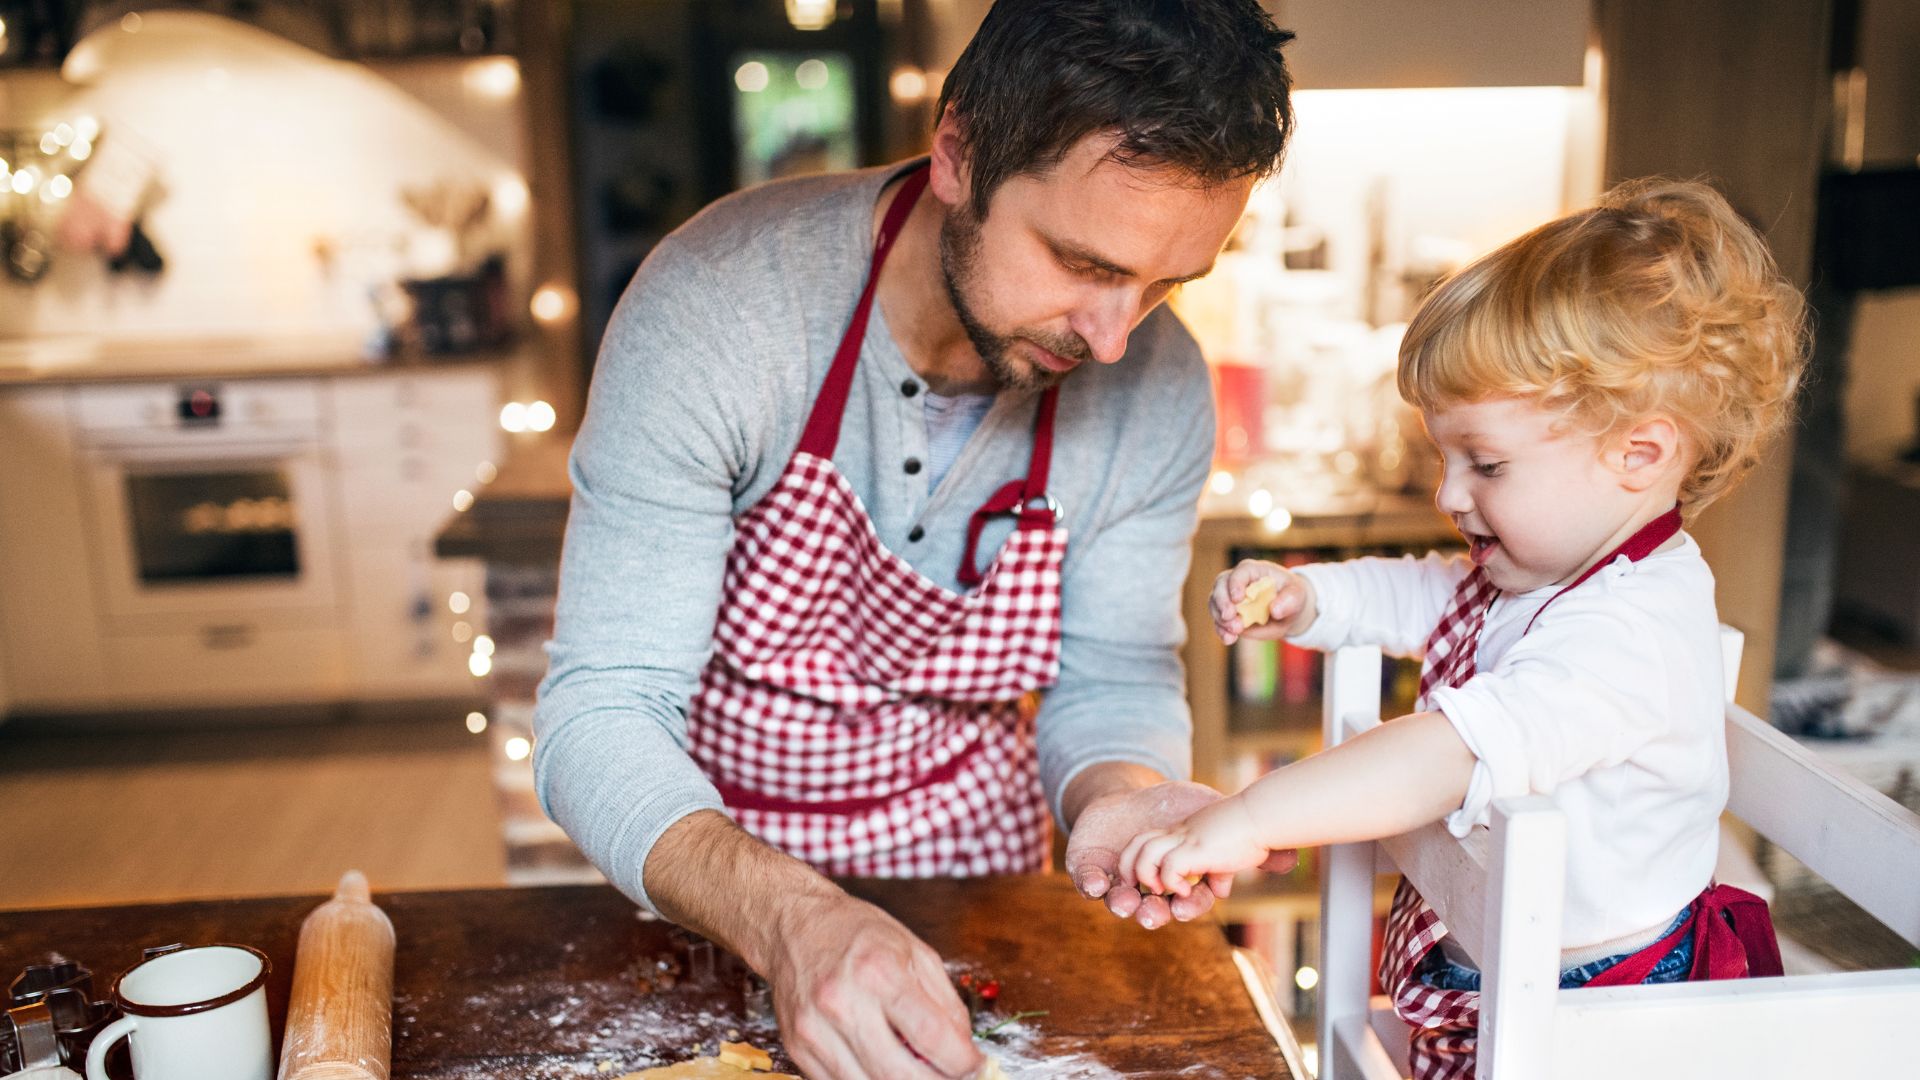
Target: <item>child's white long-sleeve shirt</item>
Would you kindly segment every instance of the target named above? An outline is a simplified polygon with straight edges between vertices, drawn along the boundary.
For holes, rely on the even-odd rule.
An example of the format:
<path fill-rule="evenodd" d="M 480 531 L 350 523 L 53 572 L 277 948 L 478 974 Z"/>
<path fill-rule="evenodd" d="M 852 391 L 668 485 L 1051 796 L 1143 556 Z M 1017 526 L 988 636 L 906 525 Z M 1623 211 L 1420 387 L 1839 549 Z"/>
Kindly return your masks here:
<path fill-rule="evenodd" d="M 1623 555 L 1541 611 L 1559 586 L 1496 598 L 1478 640 L 1477 674 L 1463 686 L 1435 691 L 1429 706 L 1447 717 L 1477 759 L 1465 801 L 1445 822 L 1457 837 L 1487 823 L 1493 798 L 1551 793 L 1568 820 L 1568 862 L 1562 948 L 1580 951 L 1602 943 L 1635 942 L 1666 923 L 1709 884 L 1717 854 L 1718 820 L 1729 794 L 1724 728 L 1724 676 L 1713 579 L 1696 543 L 1682 533 L 1681 545 L 1634 562 Z M 1472 568 L 1466 559 L 1430 554 L 1424 558 L 1369 558 L 1299 568 L 1315 589 L 1319 615 L 1294 644 L 1317 649 L 1372 643 L 1395 655 L 1419 656 L 1462 577 Z"/>

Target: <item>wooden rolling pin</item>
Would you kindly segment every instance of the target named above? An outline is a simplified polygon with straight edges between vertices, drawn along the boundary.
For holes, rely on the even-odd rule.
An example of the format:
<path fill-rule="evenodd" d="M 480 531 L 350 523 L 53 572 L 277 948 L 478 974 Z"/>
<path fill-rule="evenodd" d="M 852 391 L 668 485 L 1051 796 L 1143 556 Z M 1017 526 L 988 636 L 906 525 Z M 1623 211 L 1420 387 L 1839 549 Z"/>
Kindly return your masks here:
<path fill-rule="evenodd" d="M 391 1002 L 395 936 L 389 917 L 370 901 L 368 882 L 358 870 L 343 875 L 333 899 L 320 905 L 305 919 L 299 937 L 278 1080 L 389 1080 L 391 1051 Z"/>

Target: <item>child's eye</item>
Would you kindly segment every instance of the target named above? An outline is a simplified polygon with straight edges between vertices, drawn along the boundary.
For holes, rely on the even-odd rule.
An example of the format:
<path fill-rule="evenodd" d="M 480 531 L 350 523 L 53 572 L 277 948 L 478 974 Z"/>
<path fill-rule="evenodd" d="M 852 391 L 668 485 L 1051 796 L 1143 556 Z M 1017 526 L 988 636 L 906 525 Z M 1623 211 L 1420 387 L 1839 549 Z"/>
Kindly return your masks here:
<path fill-rule="evenodd" d="M 1490 478 L 1500 476 L 1504 468 L 1505 462 L 1487 462 L 1485 463 L 1474 463 L 1472 467 L 1474 471 L 1483 477 Z"/>

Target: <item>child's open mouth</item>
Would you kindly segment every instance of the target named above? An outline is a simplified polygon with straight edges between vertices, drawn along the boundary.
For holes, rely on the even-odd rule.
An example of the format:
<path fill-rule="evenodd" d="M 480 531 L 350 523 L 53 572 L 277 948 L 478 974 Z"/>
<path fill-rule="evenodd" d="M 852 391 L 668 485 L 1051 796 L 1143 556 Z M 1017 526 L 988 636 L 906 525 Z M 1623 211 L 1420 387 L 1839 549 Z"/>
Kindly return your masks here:
<path fill-rule="evenodd" d="M 1468 534 L 1471 545 L 1470 557 L 1476 566 L 1484 566 L 1499 545 L 1499 541 L 1494 537 Z"/>

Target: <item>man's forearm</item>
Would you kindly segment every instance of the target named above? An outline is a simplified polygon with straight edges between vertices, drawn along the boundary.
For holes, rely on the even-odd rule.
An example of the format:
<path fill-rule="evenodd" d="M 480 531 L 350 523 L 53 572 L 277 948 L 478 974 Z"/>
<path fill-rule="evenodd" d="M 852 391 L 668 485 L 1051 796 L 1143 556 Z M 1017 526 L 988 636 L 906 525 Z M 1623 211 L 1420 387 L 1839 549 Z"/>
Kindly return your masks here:
<path fill-rule="evenodd" d="M 1392 721 L 1361 736 L 1262 777 L 1234 798 L 1251 818 L 1260 843 L 1270 848 L 1298 848 L 1394 836 L 1439 819 L 1462 804 L 1477 760 L 1443 714 L 1428 711 Z"/>
<path fill-rule="evenodd" d="M 784 933 L 785 915 L 807 900 L 841 894 L 837 886 L 806 864 L 757 840 L 720 812 L 704 810 L 683 817 L 660 836 L 647 856 L 644 873 L 649 897 L 666 918 L 710 938 L 742 958 L 757 971 L 766 973 L 773 948 Z"/>
<path fill-rule="evenodd" d="M 1152 768 L 1132 762 L 1108 761 L 1090 765 L 1080 771 L 1068 784 L 1061 803 L 1063 823 L 1070 832 L 1087 805 L 1100 797 L 1141 789 L 1165 782 L 1167 778 Z"/>

